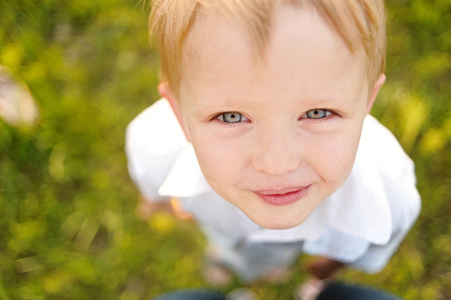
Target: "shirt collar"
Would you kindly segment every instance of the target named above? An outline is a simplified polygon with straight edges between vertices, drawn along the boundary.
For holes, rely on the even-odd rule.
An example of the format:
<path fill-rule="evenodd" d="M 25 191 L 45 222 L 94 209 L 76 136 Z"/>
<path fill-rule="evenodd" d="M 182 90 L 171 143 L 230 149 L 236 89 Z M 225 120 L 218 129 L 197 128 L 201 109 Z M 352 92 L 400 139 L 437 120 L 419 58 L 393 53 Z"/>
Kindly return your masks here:
<path fill-rule="evenodd" d="M 187 142 L 182 148 L 168 175 L 159 189 L 158 192 L 161 196 L 175 197 L 180 198 L 191 198 L 205 193 L 212 190 L 206 181 L 200 169 L 192 144 Z"/>
<path fill-rule="evenodd" d="M 296 227 L 282 231 L 265 229 L 259 231 L 251 238 L 256 241 L 271 240 L 276 241 L 299 240 L 313 240 L 318 238 L 327 227 L 348 235 L 364 239 L 374 244 L 386 244 L 390 238 L 392 227 L 391 215 L 388 197 L 386 193 L 382 177 L 367 145 L 361 141 L 352 172 L 344 184 L 333 194 L 316 208 L 306 221 Z M 191 198 L 212 191 L 201 172 L 193 147 L 187 142 L 180 152 L 171 170 L 158 191 L 160 195 L 165 196 L 183 198 Z"/>
<path fill-rule="evenodd" d="M 392 220 L 388 197 L 381 174 L 378 169 L 377 165 L 367 151 L 364 151 L 365 146 L 361 145 L 357 154 L 356 161 L 353 169 L 350 175 L 344 184 L 333 194 L 326 201 L 325 212 L 328 226 L 337 231 L 366 240 L 374 244 L 382 245 L 387 243 L 390 239 L 392 228 Z"/>

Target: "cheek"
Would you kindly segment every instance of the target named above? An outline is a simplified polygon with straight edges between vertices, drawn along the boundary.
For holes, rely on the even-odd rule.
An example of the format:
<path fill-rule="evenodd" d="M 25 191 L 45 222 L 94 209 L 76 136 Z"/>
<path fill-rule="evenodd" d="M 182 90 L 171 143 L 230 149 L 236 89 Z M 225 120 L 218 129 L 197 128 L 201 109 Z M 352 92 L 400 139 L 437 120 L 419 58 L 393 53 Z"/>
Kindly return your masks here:
<path fill-rule="evenodd" d="M 351 133 L 337 135 L 328 138 L 327 141 L 316 147 L 319 149 L 315 155 L 316 169 L 319 174 L 326 183 L 332 187 L 337 188 L 342 185 L 349 175 L 354 164 L 356 153 L 358 147 L 359 137 L 360 136 L 358 132 L 349 132 Z"/>
<path fill-rule="evenodd" d="M 205 131 L 200 135 L 192 135 L 192 141 L 199 163 L 201 169 L 206 179 L 212 186 L 220 184 L 226 186 L 234 183 L 242 172 L 242 162 L 244 159 L 245 153 L 238 147 L 229 141 L 225 141 L 213 135 L 206 134 Z"/>

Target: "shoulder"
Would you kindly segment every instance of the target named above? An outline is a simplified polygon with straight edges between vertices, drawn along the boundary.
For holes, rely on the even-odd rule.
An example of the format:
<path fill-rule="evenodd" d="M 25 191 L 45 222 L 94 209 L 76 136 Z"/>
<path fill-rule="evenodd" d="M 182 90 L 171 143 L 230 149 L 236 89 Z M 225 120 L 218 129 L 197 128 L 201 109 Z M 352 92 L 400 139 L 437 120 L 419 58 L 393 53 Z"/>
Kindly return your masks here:
<path fill-rule="evenodd" d="M 166 99 L 161 99 L 143 111 L 131 121 L 126 130 L 125 145 L 129 174 L 143 195 L 149 198 L 155 198 L 159 197 L 158 190 L 164 181 L 178 157 L 184 146 L 188 144 L 181 128 L 169 104 Z"/>
<path fill-rule="evenodd" d="M 420 207 L 420 198 L 416 186 L 416 180 L 413 162 L 405 152 L 393 134 L 373 117 L 369 116 L 365 119 L 361 138 L 354 165 L 350 175 L 342 186 L 324 202 L 327 225 L 338 232 L 363 239 L 373 244 L 383 245 L 388 243 L 393 233 L 401 228 L 406 228 L 417 218 Z"/>
<path fill-rule="evenodd" d="M 143 151 L 148 154 L 158 156 L 168 154 L 179 150 L 183 145 L 187 143 L 182 130 L 167 100 L 163 98 L 147 108 L 134 118 L 127 127 L 126 132 L 126 153 L 130 155 L 137 151 Z"/>
<path fill-rule="evenodd" d="M 413 162 L 405 152 L 393 133 L 384 126 L 375 118 L 370 115 L 366 117 L 363 128 L 358 154 L 358 160 L 371 160 L 376 164 L 379 171 L 383 177 L 389 177 L 395 180 L 400 180 L 409 178 L 411 185 L 415 185 L 416 182 L 414 172 L 414 166 Z"/>
<path fill-rule="evenodd" d="M 414 162 L 405 152 L 396 138 L 391 132 L 372 116 L 368 116 L 365 121 L 359 150 L 356 162 L 362 168 L 370 169 L 375 176 L 370 176 L 369 172 L 362 172 L 367 177 L 373 178 L 378 177 L 380 184 L 376 185 L 373 179 L 372 184 L 383 191 L 390 207 L 393 230 L 397 227 L 404 227 L 409 228 L 414 220 L 417 218 L 421 208 L 421 198 L 416 187 L 416 179 Z"/>

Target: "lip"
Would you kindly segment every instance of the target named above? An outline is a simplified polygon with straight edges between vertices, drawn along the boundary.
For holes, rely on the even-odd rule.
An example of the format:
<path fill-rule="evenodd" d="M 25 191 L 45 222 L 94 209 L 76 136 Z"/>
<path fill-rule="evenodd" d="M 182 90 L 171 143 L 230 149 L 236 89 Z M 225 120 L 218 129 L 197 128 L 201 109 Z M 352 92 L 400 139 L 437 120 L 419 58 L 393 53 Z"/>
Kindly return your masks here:
<path fill-rule="evenodd" d="M 291 204 L 298 201 L 306 195 L 311 185 L 306 186 L 298 187 L 292 187 L 280 189 L 270 189 L 266 190 L 254 191 L 255 194 L 259 196 L 262 200 L 271 205 L 278 206 L 283 206 Z"/>

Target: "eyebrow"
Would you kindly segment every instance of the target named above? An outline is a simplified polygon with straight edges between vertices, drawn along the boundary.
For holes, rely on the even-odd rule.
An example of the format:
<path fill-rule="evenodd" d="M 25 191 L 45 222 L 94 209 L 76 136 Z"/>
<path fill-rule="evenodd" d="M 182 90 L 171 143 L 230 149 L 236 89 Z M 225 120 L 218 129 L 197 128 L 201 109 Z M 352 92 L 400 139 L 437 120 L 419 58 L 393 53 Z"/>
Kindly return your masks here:
<path fill-rule="evenodd" d="M 312 103 L 310 104 L 321 105 L 325 105 L 327 106 L 332 104 L 337 103 L 344 105 L 351 105 L 360 100 L 361 100 L 360 95 L 347 95 L 342 97 L 338 96 L 337 95 L 334 99 L 325 97 L 323 98 L 310 98 L 302 99 L 298 100 L 301 101 L 307 104 Z"/>
<path fill-rule="evenodd" d="M 195 100 L 191 105 L 196 113 L 210 113 L 213 111 L 219 112 L 220 111 L 230 111 L 252 109 L 257 105 L 260 105 L 258 99 L 251 101 L 241 96 L 237 96 L 237 98 L 221 95 L 210 95 L 201 92 L 197 98 L 202 100 L 201 104 Z M 362 96 L 358 93 L 340 95 L 336 94 L 326 95 L 323 97 L 304 97 L 300 96 L 293 99 L 293 103 L 298 103 L 306 108 L 317 108 L 341 110 L 347 110 L 355 105 L 358 101 L 362 100 Z M 215 101 L 209 101 L 212 97 L 214 96 Z M 277 99 L 272 100 L 277 102 Z"/>

